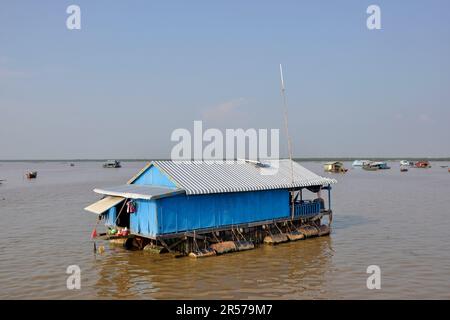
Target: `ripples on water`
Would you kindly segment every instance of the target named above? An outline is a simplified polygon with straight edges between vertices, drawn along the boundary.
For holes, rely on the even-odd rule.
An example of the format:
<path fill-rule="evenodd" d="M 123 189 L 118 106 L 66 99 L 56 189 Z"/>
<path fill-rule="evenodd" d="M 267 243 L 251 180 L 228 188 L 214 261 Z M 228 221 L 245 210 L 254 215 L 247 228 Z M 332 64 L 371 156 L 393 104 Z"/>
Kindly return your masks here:
<path fill-rule="evenodd" d="M 72 167 L 65 163 L 0 163 L 0 179 L 8 179 L 0 188 L 0 298 L 20 299 L 25 298 L 85 299 L 128 298 L 162 299 L 166 298 L 209 299 L 231 298 L 242 299 L 290 299 L 309 298 L 313 299 L 342 298 L 370 299 L 385 298 L 450 298 L 450 235 L 449 208 L 450 174 L 435 161 L 431 169 L 412 169 L 406 173 L 399 173 L 398 163 L 392 163 L 392 170 L 373 172 L 352 169 L 345 175 L 335 175 L 340 183 L 333 188 L 334 229 L 331 236 L 284 244 L 274 247 L 264 246 L 255 250 L 198 260 L 186 258 L 178 259 L 136 251 L 131 252 L 106 244 L 105 254 L 94 255 L 92 242 L 89 238 L 96 216 L 82 209 L 99 198 L 91 191 L 95 187 L 122 184 L 145 164 L 135 162 L 125 163 L 122 169 L 102 169 L 99 162 L 81 162 Z M 380 265 L 382 273 L 382 290 L 368 290 L 366 286 L 366 267 L 372 264 Z M 81 267 L 82 290 L 67 290 L 65 269 L 74 263 Z M 38 179 L 31 181 L 21 178 L 27 169 L 39 170 Z M 322 175 L 321 163 L 302 163 L 308 168 Z"/>

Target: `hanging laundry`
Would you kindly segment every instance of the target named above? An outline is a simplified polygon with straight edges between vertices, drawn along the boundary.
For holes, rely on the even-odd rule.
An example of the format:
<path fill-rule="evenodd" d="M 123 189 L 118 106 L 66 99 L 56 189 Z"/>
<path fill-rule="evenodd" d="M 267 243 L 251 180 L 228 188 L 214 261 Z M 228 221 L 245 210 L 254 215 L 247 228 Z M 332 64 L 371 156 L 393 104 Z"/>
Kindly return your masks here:
<path fill-rule="evenodd" d="M 130 201 L 127 202 L 127 213 L 135 213 L 136 211 L 136 205 L 135 201 L 130 200 Z"/>

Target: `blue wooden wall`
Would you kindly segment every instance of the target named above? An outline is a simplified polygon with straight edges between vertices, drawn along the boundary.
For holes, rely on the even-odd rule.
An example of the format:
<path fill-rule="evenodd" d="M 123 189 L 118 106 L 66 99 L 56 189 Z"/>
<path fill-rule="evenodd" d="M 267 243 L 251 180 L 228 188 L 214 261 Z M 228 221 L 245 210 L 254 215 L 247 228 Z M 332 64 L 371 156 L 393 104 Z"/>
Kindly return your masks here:
<path fill-rule="evenodd" d="M 176 187 L 174 183 L 169 178 L 166 174 L 160 171 L 157 167 L 153 166 L 152 166 L 146 170 L 140 177 L 133 182 L 133 184 L 142 185 L 153 185 L 169 187 Z"/>
<path fill-rule="evenodd" d="M 159 199 L 157 200 L 158 212 L 158 230 L 159 234 L 163 234 L 179 232 L 197 229 L 217 227 L 282 218 L 290 216 L 289 203 L 289 194 L 287 190 L 271 190 L 265 191 L 214 194 L 189 196 L 181 195 Z"/>

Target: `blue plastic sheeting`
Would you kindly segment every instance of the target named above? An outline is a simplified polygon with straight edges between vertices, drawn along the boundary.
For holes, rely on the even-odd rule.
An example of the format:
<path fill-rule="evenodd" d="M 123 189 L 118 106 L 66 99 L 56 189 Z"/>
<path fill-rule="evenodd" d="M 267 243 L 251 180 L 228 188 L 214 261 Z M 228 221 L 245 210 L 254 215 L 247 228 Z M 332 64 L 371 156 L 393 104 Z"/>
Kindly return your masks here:
<path fill-rule="evenodd" d="M 157 233 L 156 207 L 156 202 L 153 200 L 136 200 L 136 204 L 137 204 L 135 213 L 130 213 L 130 228 L 131 232 L 135 234 L 139 234 L 145 236 L 155 236 Z"/>
<path fill-rule="evenodd" d="M 108 226 L 115 226 L 116 224 L 115 225 L 116 216 L 117 212 L 116 207 L 112 207 L 106 212 L 104 214 L 105 225 Z"/>
<path fill-rule="evenodd" d="M 286 190 L 270 190 L 264 191 L 246 192 L 188 196 L 182 195 L 156 200 L 158 205 L 158 230 L 159 234 L 173 233 L 198 229 L 217 227 L 282 218 L 290 216 L 289 203 L 289 192 Z"/>
<path fill-rule="evenodd" d="M 176 186 L 169 178 L 167 175 L 160 171 L 157 167 L 153 166 L 152 166 L 146 170 L 138 179 L 133 182 L 133 184 L 144 185 L 149 185 L 162 186 L 171 187 L 175 188 Z"/>

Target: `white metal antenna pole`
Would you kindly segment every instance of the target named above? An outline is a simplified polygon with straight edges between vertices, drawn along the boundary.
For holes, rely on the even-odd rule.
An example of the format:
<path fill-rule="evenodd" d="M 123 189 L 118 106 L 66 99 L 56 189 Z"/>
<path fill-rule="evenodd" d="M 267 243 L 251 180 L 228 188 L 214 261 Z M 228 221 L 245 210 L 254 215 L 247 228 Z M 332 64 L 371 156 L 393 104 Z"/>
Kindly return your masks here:
<path fill-rule="evenodd" d="M 289 134 L 288 117 L 287 103 L 286 98 L 284 81 L 283 74 L 282 66 L 280 63 L 280 68 L 281 88 L 281 92 L 283 100 L 284 117 L 285 127 L 288 145 L 288 149 L 290 161 L 291 177 L 291 183 L 294 184 L 294 173 L 292 157 L 292 148 L 291 139 Z M 291 218 L 293 221 L 295 214 L 295 205 L 294 200 L 295 202 L 294 196 L 295 192 L 290 192 L 291 198 L 291 205 L 290 203 L 291 211 Z"/>
<path fill-rule="evenodd" d="M 285 128 L 287 139 L 288 145 L 288 149 L 290 161 L 291 173 L 291 182 L 294 183 L 294 175 L 292 159 L 293 157 L 292 152 L 292 148 L 291 139 L 289 134 L 288 117 L 287 104 L 285 90 L 284 80 L 282 66 L 280 63 L 280 68 L 281 88 L 281 92 L 283 100 L 283 105 Z"/>

